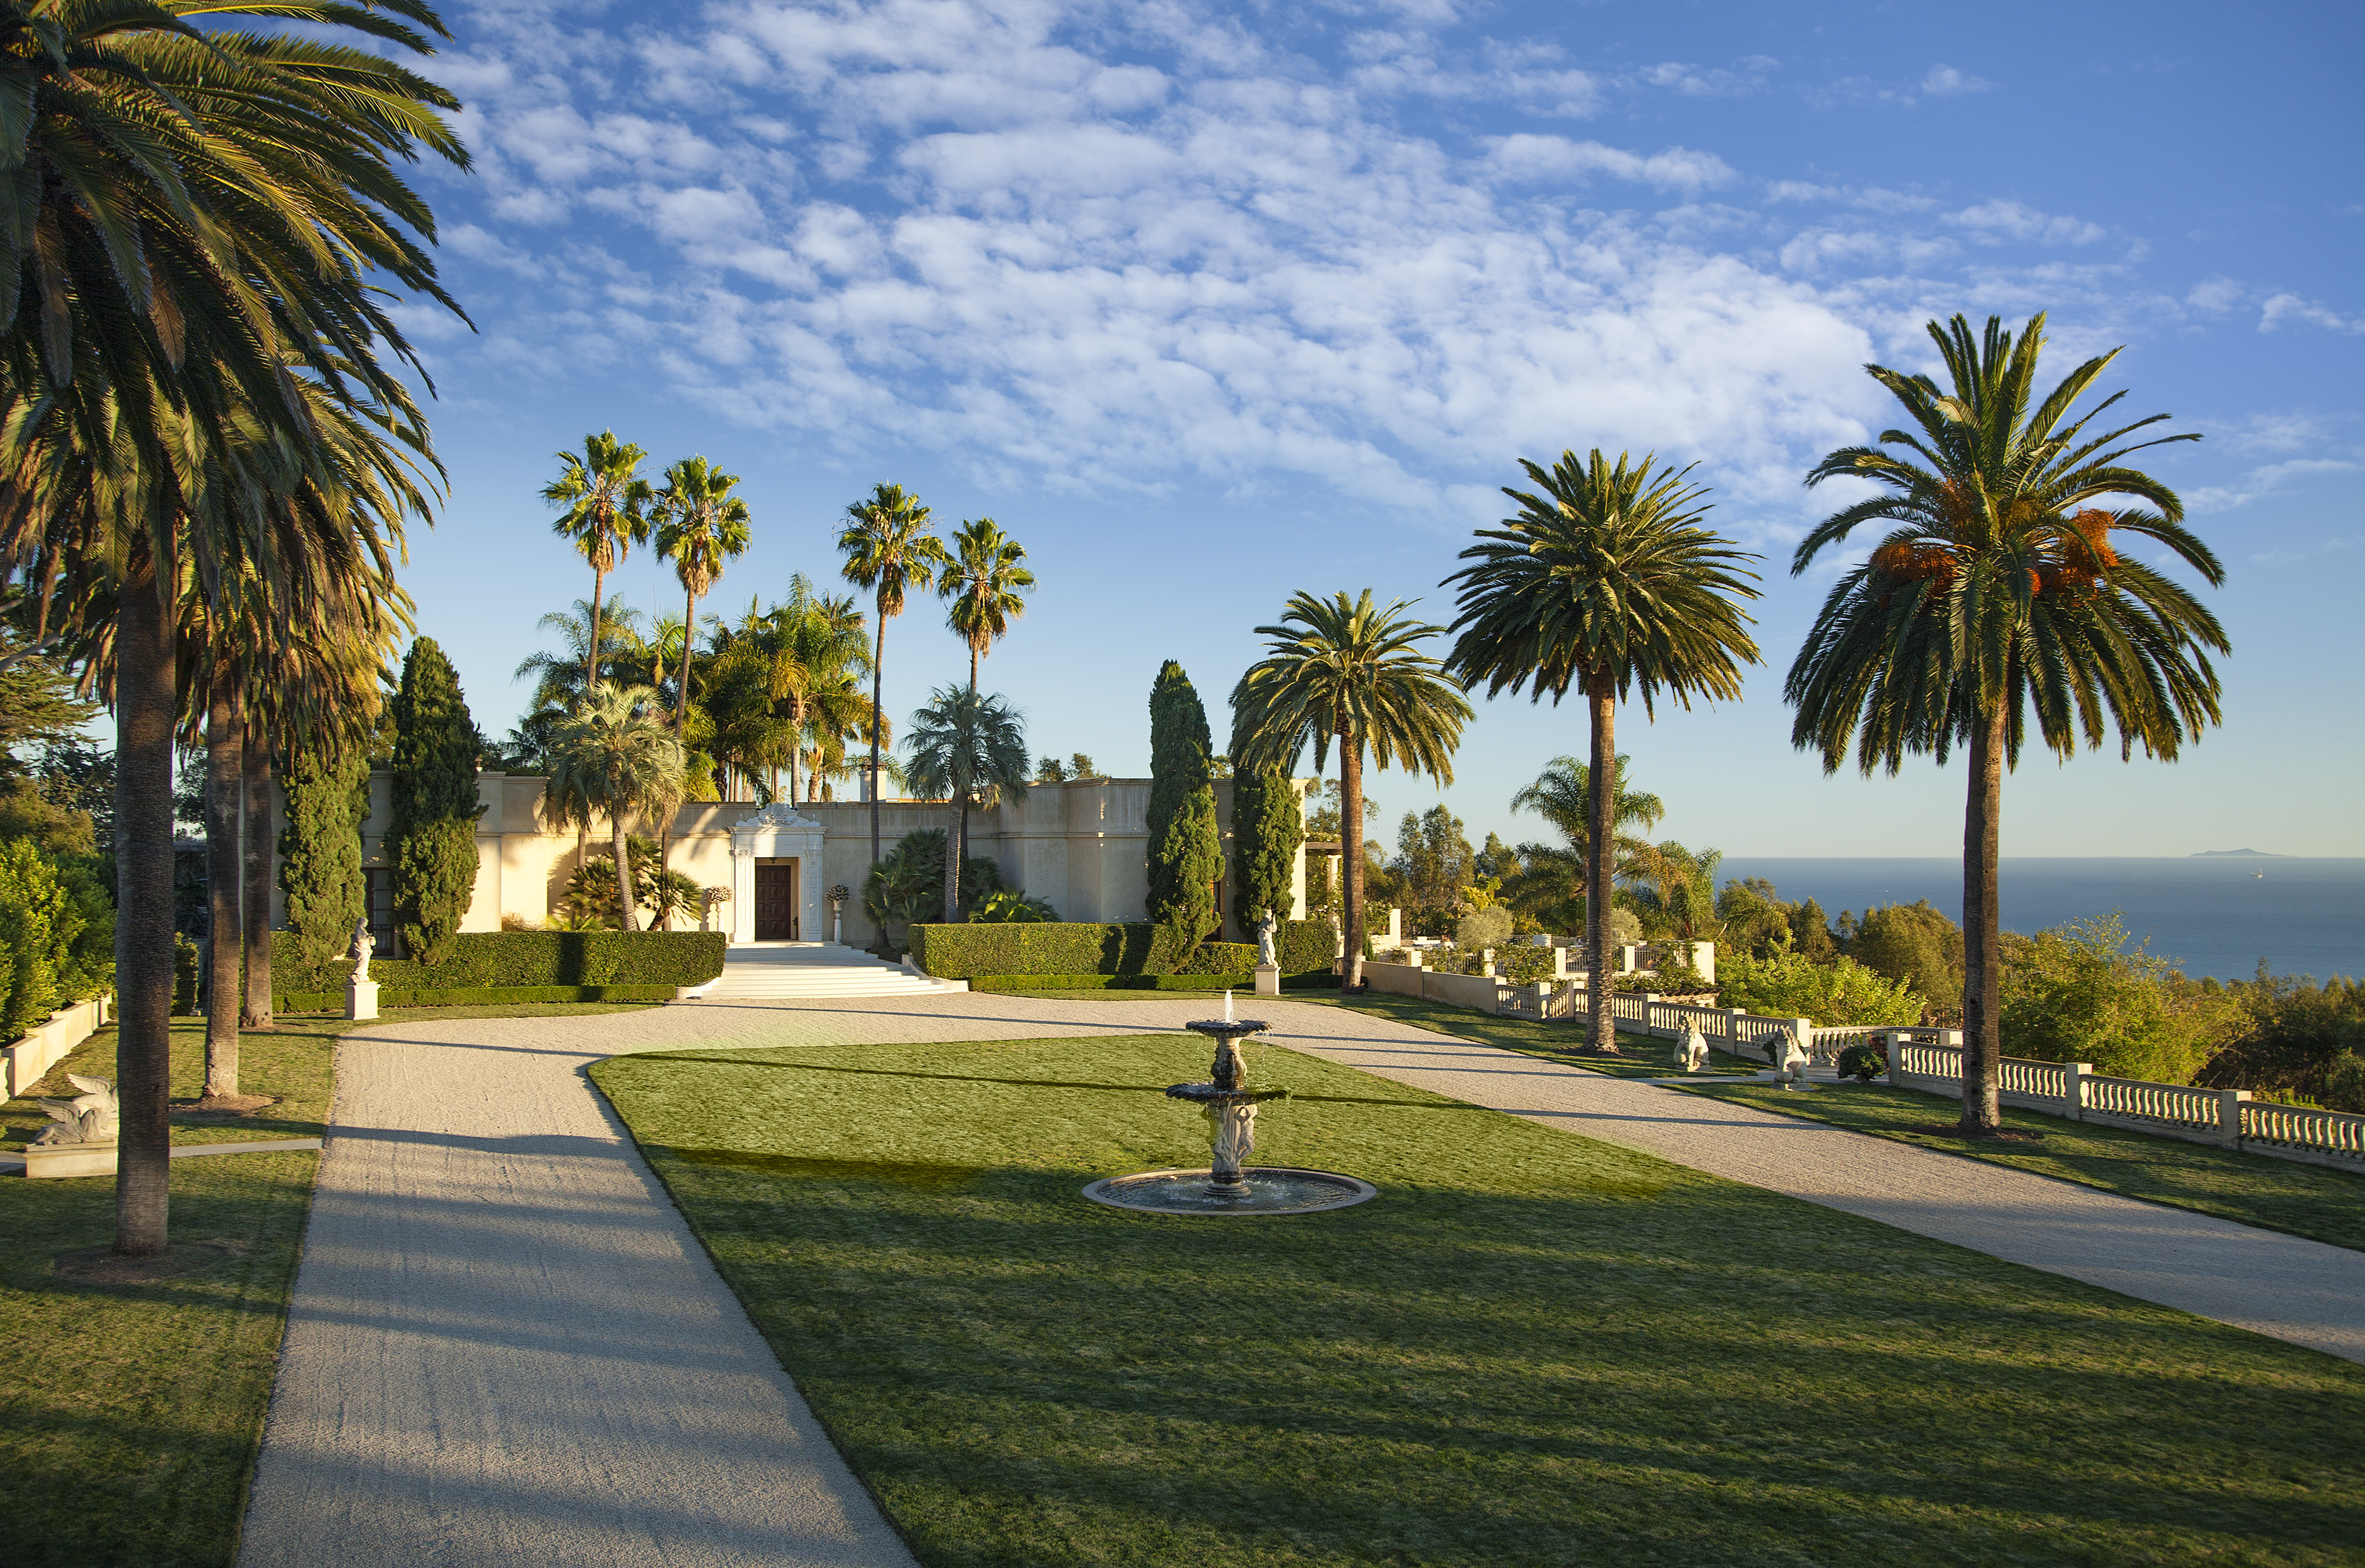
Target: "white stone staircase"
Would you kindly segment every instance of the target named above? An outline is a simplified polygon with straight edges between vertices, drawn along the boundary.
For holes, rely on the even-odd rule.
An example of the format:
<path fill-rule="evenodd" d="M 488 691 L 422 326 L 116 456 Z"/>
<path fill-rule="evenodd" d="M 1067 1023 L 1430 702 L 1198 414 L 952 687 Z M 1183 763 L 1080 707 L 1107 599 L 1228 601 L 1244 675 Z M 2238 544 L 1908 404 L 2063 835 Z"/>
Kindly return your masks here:
<path fill-rule="evenodd" d="M 760 1002 L 875 997 L 938 995 L 968 990 L 964 983 L 936 981 L 850 946 L 822 943 L 761 942 L 729 946 L 723 972 L 717 980 L 687 994 L 686 1000 L 707 1002 Z"/>

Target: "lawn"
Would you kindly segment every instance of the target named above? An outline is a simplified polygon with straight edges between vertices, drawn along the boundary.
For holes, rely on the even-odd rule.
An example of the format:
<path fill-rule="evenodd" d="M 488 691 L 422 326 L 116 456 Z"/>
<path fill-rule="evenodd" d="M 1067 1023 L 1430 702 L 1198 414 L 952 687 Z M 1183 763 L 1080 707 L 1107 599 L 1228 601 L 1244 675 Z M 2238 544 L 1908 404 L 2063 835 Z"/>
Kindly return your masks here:
<path fill-rule="evenodd" d="M 31 1181 L 0 1176 L 0 1472 L 10 1486 L 4 1558 L 14 1568 L 136 1564 L 142 1568 L 230 1564 L 275 1370 L 276 1351 L 318 1159 L 311 1150 L 179 1159 L 173 1165 L 172 1226 L 175 1243 L 211 1242 L 219 1259 L 209 1266 L 148 1284 L 101 1284 L 52 1274 L 53 1256 L 112 1241 L 114 1178 Z M 225 1122 L 174 1116 L 175 1143 L 240 1142 L 319 1137 L 330 1108 L 334 1037 L 353 1025 L 338 1017 L 282 1016 L 278 1029 L 243 1036 L 241 1078 L 248 1093 L 281 1096 L 278 1105 Z M 68 1094 L 64 1071 L 114 1079 L 115 1031 L 104 1029 L 55 1068 L 36 1092 Z M 192 1099 L 202 1086 L 203 1020 L 176 1021 L 173 1040 L 174 1096 Z M 7 1102 L 0 1119 L 0 1148 L 19 1148 L 49 1121 L 28 1098 Z M 617 1006 L 426 1009 L 387 1014 L 386 1020 L 637 1010 Z"/>
<path fill-rule="evenodd" d="M 1732 1084 L 1700 1090 L 1716 1097 L 2057 1178 L 2345 1247 L 2365 1249 L 2365 1175 L 2006 1108 L 2007 1126 L 2042 1136 L 2042 1142 L 1986 1145 L 1914 1132 L 1915 1127 L 1953 1125 L 1960 1111 L 1955 1100 L 1878 1085 L 1845 1085 L 1803 1096 L 1766 1085 Z"/>
<path fill-rule="evenodd" d="M 1351 996 L 1335 992 L 1292 993 L 1286 1000 L 1316 1002 L 1389 1018 L 1405 1025 L 1619 1077 L 1660 1078 L 1682 1074 L 1676 1041 L 1620 1031 L 1617 1036 L 1623 1059 L 1584 1054 L 1586 1025 L 1579 1020 L 1543 1022 L 1489 1014 L 1439 1002 L 1377 991 Z M 1733 1056 L 1711 1047 L 1708 1071 L 1721 1075 L 1752 1074 L 1767 1070 L 1765 1061 Z"/>
<path fill-rule="evenodd" d="M 1072 1564 L 1344 1565 L 2084 1563 L 2358 1563 L 2365 1533 L 2365 1368 L 1269 1047 L 1251 1047 L 1252 1081 L 1295 1093 L 1265 1115 L 1259 1160 L 1346 1170 L 1380 1185 L 1376 1201 L 1328 1215 L 1250 1219 L 1138 1215 L 1086 1203 L 1078 1189 L 1099 1175 L 1205 1160 L 1202 1124 L 1160 1087 L 1202 1074 L 1206 1048 L 1194 1036 L 633 1055 L 591 1070 L 817 1413 L 928 1568 L 1061 1568 Z"/>

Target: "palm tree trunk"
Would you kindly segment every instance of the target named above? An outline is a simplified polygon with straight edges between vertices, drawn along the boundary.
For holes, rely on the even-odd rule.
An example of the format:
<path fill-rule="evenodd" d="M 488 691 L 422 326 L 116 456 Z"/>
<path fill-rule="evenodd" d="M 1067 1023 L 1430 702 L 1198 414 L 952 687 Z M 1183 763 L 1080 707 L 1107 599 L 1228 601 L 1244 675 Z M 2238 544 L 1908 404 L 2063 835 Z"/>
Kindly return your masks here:
<path fill-rule="evenodd" d="M 1611 1054 L 1618 1052 L 1608 963 L 1610 905 L 1615 887 L 1613 864 L 1616 780 L 1614 688 L 1603 678 L 1587 691 L 1590 723 L 1588 840 L 1586 857 L 1586 937 L 1588 948 L 1588 1040 L 1593 1049 Z"/>
<path fill-rule="evenodd" d="M 967 789 L 965 781 L 956 780 L 956 786 L 962 801 L 962 809 L 955 813 L 953 829 L 948 837 L 945 868 L 944 923 L 949 924 L 958 924 L 961 866 L 966 851 L 966 805 Z"/>
<path fill-rule="evenodd" d="M 1341 833 L 1345 963 L 1342 983 L 1348 990 L 1359 990 L 1362 987 L 1363 908 L 1362 789 L 1360 762 L 1360 739 L 1342 726 L 1339 732 L 1341 757 Z"/>
<path fill-rule="evenodd" d="M 589 628 L 589 642 L 587 653 L 587 692 L 598 690 L 601 636 L 601 605 L 604 584 L 604 571 L 595 567 L 595 590 L 591 607 Z"/>
<path fill-rule="evenodd" d="M 881 823 L 880 799 L 880 738 L 882 729 L 883 709 L 883 638 L 886 615 L 881 596 L 874 660 L 874 698 L 870 744 L 869 784 L 870 810 L 870 860 L 874 866 L 881 859 Z"/>
<path fill-rule="evenodd" d="M 163 1256 L 168 1246 L 170 1022 L 174 983 L 172 762 L 175 710 L 174 622 L 161 603 L 157 564 L 143 541 L 120 586 L 117 622 L 117 767 L 118 1168 L 116 1192 L 117 1254 L 137 1258 Z"/>
<path fill-rule="evenodd" d="M 787 798 L 792 806 L 798 801 L 803 713 L 803 700 L 793 696 L 790 698 L 791 732 L 789 752 L 789 789 Z"/>
<path fill-rule="evenodd" d="M 1968 1137 L 1993 1137 L 2001 1131 L 2000 1086 L 2001 1069 L 2000 846 L 2001 791 L 2006 716 L 2001 703 L 1993 715 L 1974 729 L 1970 741 L 1964 850 L 1964 899 L 1965 958 L 1963 1081 L 1959 1131 Z"/>
<path fill-rule="evenodd" d="M 207 716 L 207 784 L 204 805 L 207 848 L 208 924 L 204 1098 L 208 1101 L 239 1094 L 239 1026 L 238 1002 L 242 943 L 241 850 L 243 717 L 230 668 L 218 665 Z"/>
<path fill-rule="evenodd" d="M 272 1001 L 272 964 L 270 904 L 274 847 L 272 829 L 273 773 L 271 746 L 260 729 L 249 729 L 243 750 L 243 904 L 244 989 L 240 1025 L 242 1029 L 275 1028 Z"/>
<path fill-rule="evenodd" d="M 686 594 L 685 633 L 678 692 L 675 728 L 675 736 L 678 745 L 685 745 L 686 718 L 689 702 L 689 684 L 691 657 L 691 639 L 689 629 L 694 626 L 695 606 L 698 597 L 694 591 Z"/>
<path fill-rule="evenodd" d="M 633 897 L 628 836 L 622 810 L 619 807 L 611 815 L 612 844 L 619 886 L 619 904 L 622 929 L 626 932 L 637 932 L 635 901 Z"/>

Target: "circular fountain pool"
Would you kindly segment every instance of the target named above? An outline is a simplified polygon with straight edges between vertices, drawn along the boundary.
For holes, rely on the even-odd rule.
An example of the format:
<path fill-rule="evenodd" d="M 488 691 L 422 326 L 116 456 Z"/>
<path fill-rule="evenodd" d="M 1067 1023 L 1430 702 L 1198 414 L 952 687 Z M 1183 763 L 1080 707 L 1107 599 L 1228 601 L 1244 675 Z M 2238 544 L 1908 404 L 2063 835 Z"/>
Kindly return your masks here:
<path fill-rule="evenodd" d="M 1251 1167 L 1242 1170 L 1238 1197 L 1214 1192 L 1214 1170 L 1207 1169 L 1153 1171 L 1104 1179 L 1082 1190 L 1086 1198 L 1110 1206 L 1152 1213 L 1227 1215 L 1258 1215 L 1311 1213 L 1353 1205 L 1378 1195 L 1374 1186 L 1346 1175 L 1290 1168 Z"/>

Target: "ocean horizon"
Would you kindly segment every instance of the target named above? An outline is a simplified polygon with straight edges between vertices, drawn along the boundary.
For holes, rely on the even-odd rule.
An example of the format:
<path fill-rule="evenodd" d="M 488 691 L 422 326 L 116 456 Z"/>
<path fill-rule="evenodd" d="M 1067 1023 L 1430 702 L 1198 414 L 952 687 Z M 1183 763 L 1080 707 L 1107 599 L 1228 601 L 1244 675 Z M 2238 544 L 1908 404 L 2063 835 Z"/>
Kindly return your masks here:
<path fill-rule="evenodd" d="M 2213 856 L 2179 857 L 2004 857 L 2000 864 L 2002 924 L 2023 934 L 2119 911 L 2131 936 L 2191 976 L 2247 980 L 2263 958 L 2275 971 L 2327 978 L 2365 974 L 2365 857 Z M 1747 877 L 1765 877 L 1788 902 L 1813 897 L 1830 916 L 1924 899 L 1959 922 L 1961 912 L 1961 862 L 1948 857 L 1776 857 L 1732 856 L 1719 864 L 1717 885 Z"/>

